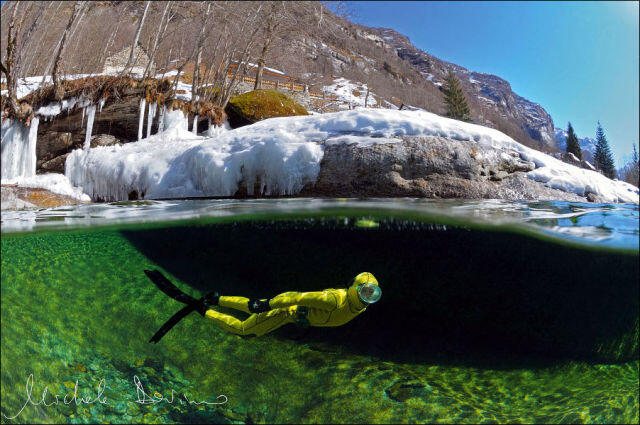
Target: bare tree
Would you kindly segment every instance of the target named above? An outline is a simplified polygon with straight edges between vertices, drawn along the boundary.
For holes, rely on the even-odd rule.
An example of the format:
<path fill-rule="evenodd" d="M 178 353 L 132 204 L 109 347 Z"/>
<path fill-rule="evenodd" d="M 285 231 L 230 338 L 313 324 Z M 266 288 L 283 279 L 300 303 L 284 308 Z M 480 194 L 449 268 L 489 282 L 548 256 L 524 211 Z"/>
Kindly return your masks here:
<path fill-rule="evenodd" d="M 30 57 L 29 61 L 24 70 L 23 75 L 27 77 L 30 73 L 35 58 L 39 56 L 40 49 L 45 44 L 39 41 L 34 49 L 27 49 L 26 46 L 23 49 L 25 52 L 29 50 L 33 51 Z M 47 2 L 47 6 L 44 11 L 34 22 L 34 28 L 37 28 L 40 18 L 45 16 L 47 9 L 55 2 Z M 55 16 L 58 10 L 63 2 L 59 1 L 57 6 L 54 11 L 52 16 Z M 45 35 L 49 26 L 47 24 L 45 27 Z M 31 36 L 29 33 L 28 37 L 30 40 Z"/>
<path fill-rule="evenodd" d="M 262 78 L 267 56 L 274 40 L 278 36 L 282 36 L 284 32 L 289 31 L 296 27 L 297 22 L 292 14 L 288 13 L 288 9 L 293 5 L 283 1 L 271 2 L 271 7 L 267 14 L 264 27 L 263 45 L 258 60 L 254 90 L 260 89 L 262 84 Z M 299 7 L 297 3 L 294 6 Z"/>
<path fill-rule="evenodd" d="M 148 73 L 150 72 L 151 65 L 155 59 L 159 43 L 163 37 L 166 32 L 168 24 L 172 19 L 174 15 L 172 14 L 166 15 L 170 7 L 172 2 L 168 1 L 164 9 L 156 34 L 153 45 L 151 49 L 149 60 L 143 74 L 143 78 L 146 78 Z M 167 18 L 165 23 L 165 17 Z"/>
<path fill-rule="evenodd" d="M 18 28 L 15 28 L 15 19 L 19 3 L 18 1 L 15 1 L 8 28 L 6 63 L 0 62 L 0 71 L 5 74 L 7 83 L 8 95 L 8 100 L 9 116 L 20 119 L 24 118 L 24 114 L 21 113 L 17 100 L 16 86 L 17 87 L 16 74 L 14 65 L 15 59 L 15 49 L 17 41 L 17 35 L 21 29 L 18 23 Z"/>
<path fill-rule="evenodd" d="M 134 37 L 129 56 L 128 60 L 126 64 L 120 74 L 121 75 L 127 73 L 129 69 L 132 65 L 136 46 L 137 46 L 140 35 L 147 13 L 149 7 L 152 1 L 147 1 L 141 18 L 136 32 Z"/>
<path fill-rule="evenodd" d="M 108 49 L 110 48 L 114 41 L 119 29 L 123 14 L 126 9 L 123 8 L 118 14 L 116 26 L 115 28 L 111 33 L 108 40 L 105 45 L 98 62 L 98 66 L 103 70 L 106 61 Z"/>
<path fill-rule="evenodd" d="M 77 1 L 74 5 L 74 9 L 70 17 L 66 27 L 59 42 L 57 49 L 54 54 L 54 65 L 52 71 L 52 82 L 53 80 L 55 98 L 59 100 L 63 98 L 64 94 L 64 89 L 61 85 L 61 82 L 59 78 L 59 72 L 62 56 L 64 52 L 65 44 L 69 32 L 75 21 L 79 15 L 83 15 L 86 10 L 85 5 L 85 1 Z"/>
<path fill-rule="evenodd" d="M 211 6 L 211 2 L 207 2 L 207 6 L 206 10 L 199 35 L 198 40 L 196 45 L 197 51 L 193 74 L 192 89 L 192 103 L 197 102 L 198 94 L 198 87 L 199 71 L 202 54 L 203 45 L 206 38 L 205 33 L 206 26 L 210 15 Z"/>

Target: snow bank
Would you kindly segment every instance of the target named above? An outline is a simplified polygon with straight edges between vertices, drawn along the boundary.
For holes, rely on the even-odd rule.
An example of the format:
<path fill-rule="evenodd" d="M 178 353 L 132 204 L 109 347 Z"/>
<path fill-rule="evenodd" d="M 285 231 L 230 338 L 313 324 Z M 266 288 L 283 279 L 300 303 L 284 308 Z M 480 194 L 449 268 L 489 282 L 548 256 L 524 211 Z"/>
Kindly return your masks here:
<path fill-rule="evenodd" d="M 45 189 L 57 194 L 68 196 L 81 201 L 89 201 L 91 200 L 89 196 L 83 193 L 81 189 L 73 186 L 65 175 L 55 173 L 35 175 L 28 177 L 22 177 L 10 179 L 2 179 L 2 184 L 17 184 L 18 186 L 32 188 L 40 188 Z"/>
<path fill-rule="evenodd" d="M 609 201 L 638 203 L 638 189 L 624 182 L 610 180 L 596 172 L 582 169 L 562 162 L 543 153 L 523 146 L 499 131 L 485 127 L 453 120 L 423 111 L 403 111 L 380 109 L 358 109 L 327 114 L 276 118 L 269 119 L 210 137 L 196 136 L 187 130 L 187 120 L 178 110 L 166 114 L 164 132 L 136 142 L 120 146 L 95 148 L 87 152 L 76 150 L 67 159 L 66 174 L 74 185 L 80 186 L 94 199 L 123 200 L 134 190 L 143 198 L 167 198 L 201 196 L 233 196 L 243 179 L 247 184 L 249 194 L 253 194 L 253 184 L 258 183 L 259 192 L 268 195 L 295 195 L 308 183 L 315 183 L 326 143 L 356 143 L 362 145 L 376 143 L 391 143 L 400 136 L 436 136 L 479 143 L 504 151 L 515 150 L 526 160 L 535 162 L 537 168 L 526 175 L 548 186 L 583 196 L 591 191 Z"/>

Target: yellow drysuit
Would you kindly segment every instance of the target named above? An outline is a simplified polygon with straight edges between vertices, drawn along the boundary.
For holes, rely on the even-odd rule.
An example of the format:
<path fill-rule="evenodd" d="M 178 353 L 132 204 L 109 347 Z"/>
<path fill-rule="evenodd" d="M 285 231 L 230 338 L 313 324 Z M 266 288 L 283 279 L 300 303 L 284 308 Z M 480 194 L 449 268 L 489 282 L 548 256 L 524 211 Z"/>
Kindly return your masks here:
<path fill-rule="evenodd" d="M 254 334 L 260 336 L 272 331 L 288 323 L 294 322 L 298 306 L 307 307 L 308 312 L 306 316 L 310 326 L 325 327 L 333 327 L 345 324 L 366 310 L 367 305 L 361 301 L 358 292 L 358 285 L 365 283 L 373 283 L 377 285 L 377 282 L 371 273 L 362 273 L 355 277 L 352 287 L 341 289 L 327 289 L 315 292 L 287 292 L 270 299 L 268 303 L 271 310 L 253 314 L 243 321 L 229 315 L 210 309 L 206 311 L 206 317 L 212 320 L 221 328 L 240 335 Z M 234 296 L 220 296 L 218 305 L 250 313 L 248 306 L 249 298 Z"/>

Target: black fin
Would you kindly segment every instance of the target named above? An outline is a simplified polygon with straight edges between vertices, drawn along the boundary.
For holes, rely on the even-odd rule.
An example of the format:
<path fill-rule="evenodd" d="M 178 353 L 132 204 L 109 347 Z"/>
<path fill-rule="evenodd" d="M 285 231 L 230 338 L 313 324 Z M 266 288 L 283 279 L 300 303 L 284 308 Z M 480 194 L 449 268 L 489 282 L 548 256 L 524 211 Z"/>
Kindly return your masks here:
<path fill-rule="evenodd" d="M 144 272 L 151 281 L 163 292 L 170 297 L 176 300 L 185 304 L 195 303 L 196 299 L 187 294 L 183 292 L 178 288 L 163 275 L 157 270 L 149 271 L 151 270 L 144 270 Z"/>

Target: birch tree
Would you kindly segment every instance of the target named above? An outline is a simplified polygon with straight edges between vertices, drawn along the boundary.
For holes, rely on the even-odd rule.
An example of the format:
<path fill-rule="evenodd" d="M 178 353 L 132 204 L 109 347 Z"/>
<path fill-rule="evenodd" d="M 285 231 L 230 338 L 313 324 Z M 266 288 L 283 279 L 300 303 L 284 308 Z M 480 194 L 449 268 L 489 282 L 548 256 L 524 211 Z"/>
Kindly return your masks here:
<path fill-rule="evenodd" d="M 192 89 L 192 103 L 197 102 L 198 94 L 198 88 L 199 72 L 200 64 L 204 42 L 206 38 L 206 26 L 210 15 L 211 7 L 211 2 L 207 2 L 206 12 L 205 12 L 196 46 L 197 50 L 196 58 L 195 63 L 193 74 Z"/>
<path fill-rule="evenodd" d="M 172 2 L 168 1 L 165 6 L 156 34 L 150 54 L 149 60 L 143 74 L 143 78 L 146 78 L 150 72 L 151 65 L 155 59 L 159 43 L 165 35 L 169 23 L 172 19 L 173 15 L 169 14 L 167 17 L 167 12 L 168 12 Z"/>
<path fill-rule="evenodd" d="M 126 64 L 123 69 L 119 75 L 122 75 L 128 72 L 129 68 L 132 67 L 134 58 L 135 51 L 144 23 L 147 13 L 149 7 L 152 1 L 147 1 L 141 18 L 140 19 L 137 30 L 134 37 L 130 52 L 129 57 Z"/>
<path fill-rule="evenodd" d="M 66 27 L 61 37 L 58 45 L 53 57 L 55 58 L 51 76 L 53 81 L 55 98 L 58 100 L 62 99 L 64 95 L 64 89 L 61 85 L 61 82 L 59 76 L 61 61 L 65 48 L 68 35 L 76 19 L 80 16 L 84 14 L 86 10 L 85 5 L 86 1 L 75 1 L 74 8 Z"/>
<path fill-rule="evenodd" d="M 277 2 L 272 2 L 270 10 L 267 12 L 267 16 L 265 20 L 263 42 L 262 48 L 257 63 L 256 80 L 255 78 L 254 90 L 261 89 L 263 72 L 267 56 L 276 36 L 282 36 L 284 32 L 291 30 L 296 26 L 296 21 L 292 14 L 288 13 L 287 8 L 292 6 L 281 0 Z"/>

